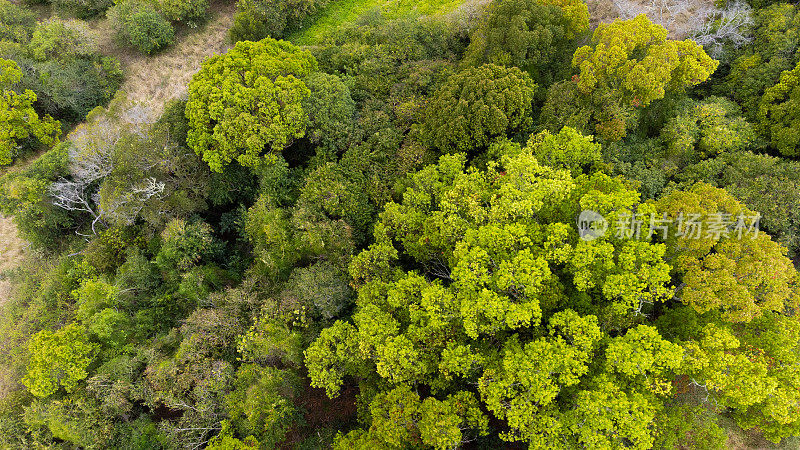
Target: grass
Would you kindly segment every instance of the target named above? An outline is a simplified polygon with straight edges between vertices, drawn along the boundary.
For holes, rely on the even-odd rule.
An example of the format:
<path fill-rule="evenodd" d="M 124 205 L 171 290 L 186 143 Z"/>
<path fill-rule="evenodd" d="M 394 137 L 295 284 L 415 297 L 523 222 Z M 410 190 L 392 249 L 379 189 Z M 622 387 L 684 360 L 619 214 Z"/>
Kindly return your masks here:
<path fill-rule="evenodd" d="M 329 4 L 316 18 L 313 24 L 304 29 L 298 31 L 289 36 L 289 40 L 299 45 L 311 45 L 316 43 L 333 30 L 345 23 L 353 22 L 366 13 L 372 10 L 380 10 L 382 14 L 389 18 L 411 17 L 444 14 L 452 11 L 462 4 L 464 0 L 425 0 L 421 1 L 403 0 L 332 0 Z"/>
<path fill-rule="evenodd" d="M 147 56 L 126 48 L 122 48 L 112 39 L 113 33 L 106 18 L 94 22 L 92 26 L 102 38 L 100 45 L 101 53 L 118 58 L 121 62 L 124 74 L 124 80 L 120 89 L 130 102 L 140 102 L 149 106 L 154 117 L 158 117 L 167 100 L 185 97 L 188 84 L 192 77 L 200 68 L 201 63 L 209 56 L 226 52 L 231 46 L 228 37 L 228 31 L 233 22 L 234 2 L 226 1 L 218 1 L 211 4 L 211 19 L 199 29 L 179 29 L 176 35 L 176 43 L 155 55 Z"/>
<path fill-rule="evenodd" d="M 4 217 L 0 216 L 0 275 L 7 270 L 13 269 L 22 258 L 27 245 L 17 234 L 17 230 L 10 217 Z M 10 294 L 11 285 L 9 281 L 0 276 L 0 305 L 4 304 Z"/>

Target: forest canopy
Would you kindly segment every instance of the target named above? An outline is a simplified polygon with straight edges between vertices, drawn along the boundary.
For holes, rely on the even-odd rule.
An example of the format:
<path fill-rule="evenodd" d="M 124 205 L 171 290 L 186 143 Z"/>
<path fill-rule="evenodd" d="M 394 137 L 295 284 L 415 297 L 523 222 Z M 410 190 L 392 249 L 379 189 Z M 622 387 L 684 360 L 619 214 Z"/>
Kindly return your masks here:
<path fill-rule="evenodd" d="M 620 0 L 609 18 L 596 3 L 577 0 L 494 0 L 490 2 L 242 0 L 230 5 L 200 0 L 57 0 L 15 4 L 0 0 L 0 357 L 0 448 L 259 449 L 651 449 L 796 448 L 800 443 L 800 17 L 795 4 L 776 2 L 693 4 L 698 20 L 686 20 L 687 3 L 667 0 L 661 11 Z"/>

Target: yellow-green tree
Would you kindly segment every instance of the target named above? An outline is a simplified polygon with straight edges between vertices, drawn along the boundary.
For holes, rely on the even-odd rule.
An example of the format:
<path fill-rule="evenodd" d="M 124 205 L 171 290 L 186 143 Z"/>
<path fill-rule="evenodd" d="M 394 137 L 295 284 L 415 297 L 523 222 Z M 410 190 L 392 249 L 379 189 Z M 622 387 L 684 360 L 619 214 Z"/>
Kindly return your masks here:
<path fill-rule="evenodd" d="M 770 138 L 773 146 L 785 156 L 795 156 L 800 155 L 800 62 L 794 69 L 782 72 L 778 83 L 766 90 L 761 100 L 758 113 L 759 121 L 763 130 Z"/>
<path fill-rule="evenodd" d="M 38 397 L 46 397 L 57 392 L 62 386 L 66 392 L 72 392 L 78 387 L 78 383 L 88 376 L 88 367 L 93 360 L 97 349 L 97 345 L 89 342 L 83 329 L 78 324 L 73 323 L 57 331 L 43 330 L 37 333 L 31 338 L 28 347 L 30 358 L 27 368 L 27 373 L 22 382 L 27 386 L 32 394 Z"/>
<path fill-rule="evenodd" d="M 635 123 L 633 111 L 663 97 L 668 92 L 675 92 L 700 83 L 708 78 L 717 67 L 718 63 L 708 56 L 701 46 L 690 40 L 680 41 L 668 39 L 666 29 L 649 21 L 644 14 L 632 19 L 599 25 L 593 34 L 592 45 L 579 48 L 574 54 L 572 64 L 579 72 L 574 79 L 581 96 L 586 96 L 593 107 L 596 131 L 606 139 L 617 140 L 625 136 L 626 130 Z"/>
<path fill-rule="evenodd" d="M 59 122 L 48 116 L 40 119 L 33 107 L 37 97 L 33 91 L 27 90 L 20 94 L 12 90 L 12 86 L 21 80 L 22 74 L 17 64 L 13 61 L 0 59 L 0 165 L 9 165 L 18 153 L 22 141 L 31 137 L 48 146 L 54 144 L 61 132 Z"/>
<path fill-rule="evenodd" d="M 189 97 L 186 107 L 186 115 L 189 121 L 187 144 L 205 159 L 213 171 L 219 172 L 234 159 L 244 166 L 256 166 L 264 152 L 280 152 L 294 140 L 305 135 L 308 118 L 301 104 L 311 93 L 301 78 L 317 70 L 317 62 L 310 53 L 302 50 L 287 42 L 268 38 L 257 42 L 248 41 L 240 42 L 225 54 L 214 56 L 206 60 L 189 85 Z"/>

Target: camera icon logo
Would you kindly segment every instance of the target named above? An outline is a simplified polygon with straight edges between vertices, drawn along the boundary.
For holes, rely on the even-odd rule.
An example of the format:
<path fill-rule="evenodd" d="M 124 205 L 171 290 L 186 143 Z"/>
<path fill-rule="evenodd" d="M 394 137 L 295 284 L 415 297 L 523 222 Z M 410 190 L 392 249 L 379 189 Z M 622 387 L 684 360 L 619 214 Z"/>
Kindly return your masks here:
<path fill-rule="evenodd" d="M 600 214 L 591 210 L 583 210 L 580 214 L 577 220 L 577 224 L 579 232 L 580 238 L 585 241 L 591 241 L 603 236 L 604 236 L 608 228 L 608 221 Z"/>

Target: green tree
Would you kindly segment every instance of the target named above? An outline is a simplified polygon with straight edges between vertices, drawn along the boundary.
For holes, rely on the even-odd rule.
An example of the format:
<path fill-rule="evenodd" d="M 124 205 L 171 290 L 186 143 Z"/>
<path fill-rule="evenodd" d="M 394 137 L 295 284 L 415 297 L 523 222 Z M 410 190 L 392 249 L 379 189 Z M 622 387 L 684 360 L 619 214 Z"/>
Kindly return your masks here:
<path fill-rule="evenodd" d="M 437 90 L 426 110 L 424 126 L 424 135 L 428 144 L 445 152 L 466 151 L 487 146 L 493 138 L 524 129 L 532 124 L 531 114 L 536 86 L 528 74 L 516 68 L 507 68 L 491 64 L 487 64 L 476 68 L 470 68 L 451 76 L 443 86 Z"/>
<path fill-rule="evenodd" d="M 67 393 L 72 392 L 78 387 L 78 383 L 88 376 L 88 367 L 93 360 L 98 345 L 88 342 L 84 330 L 78 325 L 73 323 L 54 332 L 49 330 L 42 330 L 32 336 L 28 346 L 30 358 L 27 368 L 27 374 L 22 380 L 32 394 L 38 397 L 46 397 L 57 392 L 62 386 Z"/>
<path fill-rule="evenodd" d="M 579 93 L 588 98 L 592 106 L 596 124 L 595 130 L 606 139 L 617 140 L 625 136 L 626 130 L 635 124 L 636 108 L 646 106 L 656 100 L 663 98 L 667 92 L 676 92 L 705 81 L 717 67 L 718 63 L 709 57 L 699 45 L 690 40 L 678 41 L 667 39 L 667 30 L 650 22 L 644 14 L 633 19 L 600 25 L 594 32 L 591 46 L 583 46 L 575 52 L 572 63 L 580 72 L 574 79 Z"/>
<path fill-rule="evenodd" d="M 91 31 L 84 22 L 76 20 L 65 20 L 53 19 L 37 25 L 29 45 L 32 56 L 40 62 L 50 58 L 63 58 L 72 56 L 85 57 L 93 56 L 97 51 L 97 45 Z"/>
<path fill-rule="evenodd" d="M 292 424 L 299 419 L 299 410 L 294 404 L 294 399 L 299 395 L 302 384 L 299 376 L 292 371 L 246 364 L 238 368 L 233 390 L 225 396 L 225 403 L 231 422 L 242 436 L 254 436 L 262 446 L 273 447 L 282 441 Z"/>
<path fill-rule="evenodd" d="M 290 33 L 301 28 L 321 9 L 327 5 L 329 0 L 290 0 L 286 1 L 266 0 L 238 0 L 236 4 L 236 11 L 233 25 L 229 31 L 229 36 L 234 43 L 247 40 L 256 41 L 269 37 L 280 39 L 285 37 Z"/>
<path fill-rule="evenodd" d="M 6 0 L 0 0 L 0 40 L 15 42 L 26 44 L 30 39 L 36 23 L 36 16 L 33 11 L 16 5 Z"/>
<path fill-rule="evenodd" d="M 758 112 L 759 122 L 766 135 L 770 137 L 772 145 L 782 154 L 786 156 L 795 156 L 800 155 L 800 62 L 794 69 L 785 71 L 781 74 L 777 84 L 767 89 L 762 97 Z"/>
<path fill-rule="evenodd" d="M 575 178 L 583 173 L 599 169 L 603 161 L 603 157 L 600 144 L 594 142 L 593 136 L 585 136 L 573 128 L 566 126 L 556 134 L 552 134 L 547 131 L 531 136 L 527 145 L 540 163 L 556 168 L 568 169 Z"/>
<path fill-rule="evenodd" d="M 752 32 L 754 42 L 731 62 L 730 69 L 723 82 L 711 88 L 715 94 L 731 98 L 742 106 L 746 118 L 754 123 L 758 122 L 759 104 L 766 90 L 777 83 L 782 72 L 792 69 L 798 61 L 800 44 L 798 33 L 800 29 L 800 13 L 795 5 L 781 2 L 752 12 L 753 21 Z"/>
<path fill-rule="evenodd" d="M 537 71 L 541 72 L 561 54 L 572 50 L 567 44 L 587 31 L 589 27 L 589 17 L 587 5 L 583 2 L 569 0 L 551 1 L 529 0 L 505 0 L 491 3 L 483 20 L 472 34 L 465 60 L 476 65 L 484 62 L 507 66 L 514 65 L 529 71 Z"/>
<path fill-rule="evenodd" d="M 13 61 L 0 59 L 0 89 L 3 93 L 0 97 L 0 166 L 10 164 L 14 157 L 18 155 L 21 142 L 30 137 L 34 138 L 44 145 L 50 146 L 57 142 L 58 137 L 61 133 L 60 124 L 49 116 L 40 118 L 32 106 L 37 98 L 34 92 L 27 90 L 20 94 L 13 91 L 11 87 L 22 79 L 22 75 L 17 64 Z"/>
<path fill-rule="evenodd" d="M 692 216 L 729 226 L 731 231 L 725 229 L 720 233 L 702 231 L 697 235 L 687 231 L 685 221 L 680 235 L 675 227 L 681 226 L 680 222 L 673 223 L 667 245 L 667 255 L 673 262 L 674 269 L 682 275 L 682 282 L 677 297 L 700 313 L 714 310 L 721 313 L 723 319 L 732 322 L 747 322 L 767 311 L 785 312 L 795 307 L 800 299 L 796 291 L 797 272 L 792 263 L 786 256 L 786 248 L 775 242 L 764 232 L 756 233 L 757 225 L 753 222 L 756 214 L 746 208 L 725 191 L 700 182 L 687 191 L 674 191 L 658 201 L 658 210 L 675 219 L 682 214 L 686 222 Z"/>
<path fill-rule="evenodd" d="M 308 119 L 301 102 L 311 94 L 309 88 L 299 79 L 315 71 L 317 67 L 315 59 L 307 52 L 301 50 L 289 43 L 272 39 L 265 39 L 258 42 L 240 42 L 225 54 L 214 56 L 206 60 L 189 85 L 189 99 L 186 106 L 186 114 L 190 126 L 187 142 L 217 173 L 234 159 L 244 166 L 256 166 L 267 146 L 273 151 L 280 151 L 288 146 L 292 140 L 305 134 Z"/>
<path fill-rule="evenodd" d="M 308 112 L 309 117 L 308 130 L 308 138 L 314 143 L 334 152 L 341 152 L 347 148 L 351 135 L 354 131 L 353 126 L 356 109 L 356 105 L 346 84 L 338 76 L 317 72 L 309 75 L 303 80 L 311 92 L 310 96 L 303 101 L 303 109 Z"/>
<path fill-rule="evenodd" d="M 156 8 L 153 4 L 147 1 L 131 0 L 126 0 L 115 5 L 108 13 L 109 19 L 114 26 L 119 40 L 125 45 L 131 46 L 140 52 L 148 55 L 174 43 L 174 29 L 167 19 Z"/>
<path fill-rule="evenodd" d="M 690 185 L 699 180 L 725 189 L 747 206 L 749 210 L 761 212 L 760 224 L 764 230 L 789 249 L 789 257 L 795 257 L 800 249 L 800 230 L 797 226 L 800 222 L 800 210 L 792 206 L 800 203 L 800 163 L 782 158 L 748 152 L 724 153 L 717 158 L 707 160 L 688 167 L 677 176 L 681 181 Z"/>
<path fill-rule="evenodd" d="M 701 102 L 686 102 L 683 107 L 683 112 L 669 120 L 661 130 L 661 138 L 666 148 L 666 156 L 675 162 L 679 167 L 729 151 L 740 151 L 746 149 L 756 141 L 756 134 L 753 126 L 740 116 L 740 108 L 735 103 L 719 97 L 710 97 Z"/>
<path fill-rule="evenodd" d="M 508 144 L 492 147 L 497 160 L 488 160 L 487 170 L 467 169 L 464 154 L 442 156 L 439 162 L 409 176 L 401 203 L 388 203 L 374 229 L 375 243 L 354 258 L 349 269 L 358 293 L 352 322 L 336 321 L 304 352 L 312 384 L 335 396 L 352 377 L 360 382 L 362 395 L 369 396 L 372 421 L 366 429 L 355 430 L 339 440 L 337 448 L 352 445 L 433 446 L 456 442 L 456 434 L 440 434 L 441 442 L 422 428 L 428 424 L 419 414 L 437 411 L 444 395 L 474 396 L 482 407 L 503 422 L 498 435 L 507 441 L 524 441 L 537 448 L 568 442 L 591 444 L 603 436 L 619 436 L 616 446 L 630 439 L 643 448 L 653 441 L 654 429 L 649 424 L 657 406 L 648 399 L 665 384 L 680 358 L 679 350 L 648 328 L 640 340 L 635 330 L 627 340 L 647 342 L 652 348 L 646 352 L 624 340 L 608 351 L 615 361 L 604 368 L 596 365 L 609 343 L 605 329 L 624 329 L 642 319 L 650 304 L 671 298 L 669 266 L 664 260 L 665 245 L 608 236 L 589 243 L 578 238 L 572 222 L 580 209 L 592 209 L 613 219 L 618 210 L 649 210 L 623 181 L 600 173 L 572 177 L 568 171 L 540 165 L 530 149 Z M 594 413 L 579 406 L 594 399 L 601 405 L 612 399 L 617 407 L 587 428 L 578 425 Z M 446 422 L 468 424 L 473 436 L 482 434 L 480 423 L 449 415 L 442 418 L 442 429 L 452 429 Z M 594 390 L 590 381 L 603 369 L 612 386 Z M 647 377 L 660 379 L 654 388 L 644 381 Z M 614 384 L 630 385 L 630 393 Z M 624 361 L 639 361 L 636 366 L 625 365 Z"/>
<path fill-rule="evenodd" d="M 161 10 L 166 18 L 172 21 L 181 22 L 185 22 L 190 26 L 195 27 L 206 19 L 208 14 L 209 4 L 209 0 L 160 0 L 160 4 Z"/>

